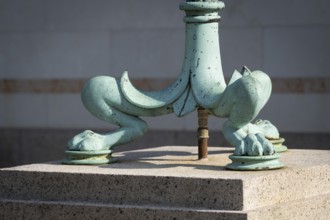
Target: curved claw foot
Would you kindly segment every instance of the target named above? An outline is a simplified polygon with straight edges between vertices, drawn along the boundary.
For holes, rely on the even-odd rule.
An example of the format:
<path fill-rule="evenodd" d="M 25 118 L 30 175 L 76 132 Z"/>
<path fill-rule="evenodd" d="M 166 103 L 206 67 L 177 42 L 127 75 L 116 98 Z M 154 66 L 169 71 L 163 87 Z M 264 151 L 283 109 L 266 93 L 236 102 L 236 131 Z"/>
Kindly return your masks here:
<path fill-rule="evenodd" d="M 69 141 L 68 146 L 69 150 L 74 151 L 90 151 L 103 150 L 107 150 L 110 148 L 107 146 L 105 146 L 104 136 L 101 135 L 89 130 L 87 130 L 79 134 L 74 137 Z"/>
<path fill-rule="evenodd" d="M 271 142 L 266 139 L 263 135 L 259 134 L 248 134 L 240 143 L 235 149 L 234 155 L 237 156 L 246 156 L 244 155 L 250 156 L 254 156 L 271 155 L 275 153 L 274 147 Z"/>

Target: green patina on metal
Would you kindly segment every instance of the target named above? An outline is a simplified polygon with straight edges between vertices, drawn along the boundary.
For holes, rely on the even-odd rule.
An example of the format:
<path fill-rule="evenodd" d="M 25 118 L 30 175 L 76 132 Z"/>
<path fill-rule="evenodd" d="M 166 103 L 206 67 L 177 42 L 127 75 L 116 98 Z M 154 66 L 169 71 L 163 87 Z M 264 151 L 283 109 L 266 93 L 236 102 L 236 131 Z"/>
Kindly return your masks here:
<path fill-rule="evenodd" d="M 283 145 L 283 144 L 285 140 L 285 139 L 280 137 L 277 139 L 270 140 L 270 141 L 274 146 L 276 154 L 277 153 L 282 153 L 288 150 L 287 146 Z"/>
<path fill-rule="evenodd" d="M 65 151 L 67 157 L 68 158 L 62 161 L 63 164 L 80 165 L 95 165 L 111 163 L 116 162 L 116 158 L 111 158 L 112 151 L 110 150 L 100 150 L 96 151 Z"/>
<path fill-rule="evenodd" d="M 269 170 L 282 168 L 284 165 L 283 163 L 279 161 L 280 154 L 273 154 L 273 155 L 261 156 L 240 156 L 230 155 L 229 158 L 233 161 L 225 167 L 232 170 L 238 170 L 245 171 L 252 170 Z"/>
<path fill-rule="evenodd" d="M 97 76 L 88 81 L 82 92 L 82 101 L 86 108 L 97 118 L 119 126 L 118 129 L 105 134 L 98 134 L 91 131 L 85 131 L 73 137 L 68 144 L 69 152 L 77 151 L 81 152 L 98 151 L 109 150 L 116 146 L 133 141 L 144 134 L 149 126 L 138 116 L 158 116 L 173 113 L 180 117 L 184 116 L 199 109 L 218 117 L 228 118 L 223 127 L 224 136 L 235 149 L 234 155 L 249 158 L 257 158 L 258 166 L 244 166 L 244 169 L 260 170 L 260 166 L 269 169 L 274 166 L 269 166 L 267 155 L 272 155 L 276 152 L 274 146 L 269 140 L 280 139 L 279 133 L 275 126 L 268 121 L 259 120 L 254 123 L 252 122 L 269 99 L 272 87 L 271 81 L 267 74 L 261 71 L 250 71 L 245 65 L 240 72 L 235 70 L 230 81 L 227 86 L 222 69 L 219 40 L 218 23 L 220 17 L 218 11 L 224 7 L 224 3 L 216 0 L 207 0 L 203 1 L 187 1 L 179 5 L 181 10 L 187 12 L 183 20 L 186 24 L 185 49 L 185 55 L 181 71 L 177 79 L 168 87 L 159 91 L 141 91 L 134 87 L 130 81 L 126 71 L 119 80 L 109 76 Z M 240 170 L 239 164 L 235 164 L 234 168 Z M 276 168 L 281 167 L 278 161 Z M 265 163 L 260 163 L 260 160 L 265 160 Z M 97 160 L 93 157 L 89 160 Z M 230 170 L 234 167 L 230 165 Z"/>

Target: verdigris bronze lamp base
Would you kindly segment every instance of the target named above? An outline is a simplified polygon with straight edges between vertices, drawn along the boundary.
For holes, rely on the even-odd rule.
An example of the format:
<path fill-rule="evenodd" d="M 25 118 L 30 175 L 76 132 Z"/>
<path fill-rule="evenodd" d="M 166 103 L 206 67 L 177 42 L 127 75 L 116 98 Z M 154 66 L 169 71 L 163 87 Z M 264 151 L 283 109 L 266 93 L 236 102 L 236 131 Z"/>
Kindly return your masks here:
<path fill-rule="evenodd" d="M 284 152 L 288 150 L 287 146 L 283 145 L 283 144 L 285 140 L 286 139 L 279 137 L 281 138 L 270 140 L 269 141 L 274 145 L 275 151 L 276 153 L 280 153 Z"/>
<path fill-rule="evenodd" d="M 259 170 L 267 170 L 278 169 L 284 167 L 283 163 L 279 161 L 279 154 L 272 154 L 274 155 L 260 156 L 240 156 L 230 155 L 229 157 L 232 161 L 232 163 L 226 165 L 226 168 L 232 170 L 242 170 L 240 171 L 249 170 L 254 170 L 252 171 Z"/>
<path fill-rule="evenodd" d="M 158 91 L 146 91 L 138 89 L 131 82 L 126 70 L 120 79 L 109 76 L 96 76 L 89 80 L 84 87 L 81 97 L 84 105 L 93 115 L 102 120 L 120 127 L 104 134 L 99 134 L 89 130 L 84 131 L 74 136 L 68 143 L 68 149 L 83 152 L 66 152 L 70 159 L 64 163 L 75 164 L 99 164 L 111 162 L 111 152 L 102 154 L 103 150 L 129 143 L 145 134 L 148 129 L 148 125 L 141 117 L 155 117 L 173 113 L 180 118 L 198 110 L 198 143 L 199 149 L 198 158 L 206 160 L 207 156 L 207 141 L 208 137 L 207 118 L 209 114 L 221 118 L 228 118 L 223 124 L 223 133 L 226 140 L 235 148 L 235 155 L 248 155 L 243 157 L 232 156 L 233 164 L 228 166 L 229 169 L 248 170 L 273 169 L 284 166 L 273 156 L 275 151 L 273 145 L 265 138 L 279 139 L 278 129 L 267 120 L 259 120 L 255 123 L 252 122 L 271 96 L 271 79 L 267 74 L 258 70 L 250 71 L 245 65 L 240 72 L 235 69 L 227 85 L 222 69 L 219 38 L 219 10 L 225 7 L 224 3 L 219 0 L 186 0 L 180 4 L 180 9 L 185 11 L 186 15 L 183 20 L 186 24 L 185 50 L 182 67 L 176 80 L 166 88 Z M 90 150 L 99 150 L 100 152 L 85 153 Z M 271 156 L 256 157 L 252 155 L 273 155 Z"/>
<path fill-rule="evenodd" d="M 64 164 L 79 165 L 94 165 L 107 164 L 111 163 L 116 162 L 116 159 L 111 157 L 112 151 L 110 150 L 87 151 L 86 151 L 71 151 L 67 150 L 69 151 L 65 151 L 67 158 L 61 162 Z"/>

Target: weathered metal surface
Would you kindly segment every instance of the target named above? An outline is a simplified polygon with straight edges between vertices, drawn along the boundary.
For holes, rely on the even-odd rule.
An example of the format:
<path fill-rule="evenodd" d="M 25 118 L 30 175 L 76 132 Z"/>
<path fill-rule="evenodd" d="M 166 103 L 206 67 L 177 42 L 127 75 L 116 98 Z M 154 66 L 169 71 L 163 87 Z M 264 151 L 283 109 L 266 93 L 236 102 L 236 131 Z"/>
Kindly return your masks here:
<path fill-rule="evenodd" d="M 230 155 L 229 157 L 232 161 L 232 163 L 228 164 L 226 167 L 227 169 L 234 170 L 248 171 L 251 170 L 269 170 L 278 169 L 284 167 L 284 164 L 278 160 L 280 156 L 279 154 L 272 154 L 274 155 L 260 156 L 248 156 L 250 157 L 244 156 L 240 156 Z"/>
<path fill-rule="evenodd" d="M 234 156 L 250 156 L 259 157 L 275 154 L 275 148 L 267 138 L 279 138 L 279 134 L 275 126 L 267 121 L 258 121 L 254 124 L 251 123 L 269 99 L 272 88 L 271 80 L 263 71 L 251 71 L 244 66 L 241 72 L 235 71 L 227 87 L 222 70 L 219 41 L 218 22 L 220 18 L 218 10 L 224 8 L 224 3 L 216 0 L 206 1 L 188 1 L 181 4 L 179 8 L 186 11 L 185 19 L 186 27 L 185 56 L 179 77 L 172 84 L 160 91 L 144 91 L 136 89 L 130 81 L 126 71 L 120 80 L 107 76 L 101 76 L 95 77 L 88 81 L 82 92 L 82 100 L 86 108 L 95 116 L 102 120 L 120 126 L 117 130 L 104 134 L 98 134 L 91 131 L 85 131 L 75 136 L 69 143 L 69 151 L 89 151 L 106 150 L 116 146 L 130 142 L 143 135 L 147 130 L 147 124 L 138 116 L 158 116 L 175 112 L 177 116 L 182 117 L 198 108 L 199 126 L 198 132 L 199 146 L 199 159 L 207 158 L 207 141 L 208 137 L 207 122 L 207 114 L 212 114 L 217 117 L 224 117 L 228 118 L 223 127 L 223 133 L 228 142 L 235 147 Z"/>
<path fill-rule="evenodd" d="M 112 158 L 111 157 L 112 151 L 110 150 L 105 150 L 101 151 L 65 151 L 67 158 L 61 162 L 64 164 L 75 165 L 79 164 L 80 165 L 84 164 L 85 165 L 91 165 L 106 164 L 116 162 L 116 159 Z"/>

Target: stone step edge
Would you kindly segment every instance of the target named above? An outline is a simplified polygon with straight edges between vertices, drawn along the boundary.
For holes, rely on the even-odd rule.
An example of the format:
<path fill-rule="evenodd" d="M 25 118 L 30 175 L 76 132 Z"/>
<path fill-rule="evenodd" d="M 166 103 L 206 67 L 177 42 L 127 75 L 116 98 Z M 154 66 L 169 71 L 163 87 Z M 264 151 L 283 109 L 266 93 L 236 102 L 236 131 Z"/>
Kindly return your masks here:
<path fill-rule="evenodd" d="M 30 218 L 43 217 L 39 215 L 56 215 L 60 218 L 62 214 L 69 219 L 80 215 L 86 218 L 86 214 L 92 217 L 106 215 L 110 213 L 112 217 L 117 216 L 120 220 L 119 216 L 124 217 L 130 216 L 134 219 L 146 218 L 147 217 L 152 218 L 162 215 L 168 219 L 171 215 L 173 218 L 189 218 L 187 217 L 211 218 L 246 219 L 306 219 L 316 218 L 321 219 L 328 219 L 330 216 L 330 193 L 303 199 L 289 201 L 285 203 L 271 206 L 266 206 L 251 210 L 240 211 L 222 210 L 209 210 L 196 208 L 174 207 L 127 205 L 105 204 L 77 202 L 55 201 L 18 200 L 4 199 L 0 200 L 0 219 L 4 219 L 4 217 L 18 217 L 21 213 L 26 218 Z M 27 213 L 32 214 L 30 217 Z M 33 214 L 38 215 L 40 216 L 33 216 Z"/>
<path fill-rule="evenodd" d="M 121 209 L 119 208 L 137 209 L 141 209 L 166 210 L 170 210 L 174 211 L 178 210 L 187 211 L 211 212 L 215 212 L 217 213 L 221 212 L 236 213 L 246 213 L 246 211 L 221 210 L 217 210 L 201 208 L 197 208 L 177 207 L 157 206 L 147 205 L 132 205 L 120 204 L 116 204 L 108 203 L 110 204 L 98 203 L 83 202 L 67 201 L 53 201 L 31 200 L 25 200 L 5 199 L 0 199 L 0 203 L 12 203 L 33 204 L 38 204 L 56 205 L 61 204 L 59 205 L 73 206 L 77 206 L 98 207 L 102 207 L 107 208 L 111 207 Z"/>
<path fill-rule="evenodd" d="M 201 208 L 171 207 L 158 206 L 140 205 L 129 205 L 107 204 L 92 203 L 76 202 L 54 201 L 23 200 L 0 199 L 0 219 L 5 219 L 2 217 L 20 217 L 20 212 L 25 219 L 42 217 L 39 215 L 47 215 L 47 217 L 51 217 L 52 215 L 56 215 L 61 219 L 61 215 L 65 215 L 70 220 L 72 216 L 76 218 L 80 216 L 86 218 L 89 214 L 92 218 L 96 216 L 101 217 L 102 215 L 111 213 L 111 217 L 115 219 L 121 219 L 115 216 L 126 216 L 132 216 L 132 219 L 140 219 L 140 215 L 144 215 L 143 220 L 147 216 L 152 219 L 156 216 L 158 217 L 162 215 L 168 219 L 172 215 L 174 220 L 175 218 L 179 217 L 179 219 L 193 217 L 198 217 L 198 219 L 214 219 L 219 217 L 229 219 L 246 219 L 247 213 L 244 211 L 218 210 L 209 210 Z M 28 213 L 30 209 L 32 213 Z M 29 214 L 33 214 L 30 217 Z M 33 216 L 34 214 L 38 216 Z"/>
<path fill-rule="evenodd" d="M 302 199 L 291 200 L 284 203 L 273 205 L 262 206 L 254 209 L 234 211 L 235 210 L 226 210 L 206 209 L 202 207 L 189 208 L 187 207 L 160 206 L 152 205 L 132 205 L 128 204 L 98 203 L 87 202 L 73 201 L 59 201 L 61 200 L 56 201 L 36 200 L 31 200 L 25 199 L 27 200 L 17 199 L 4 199 L 0 198 L 0 204 L 7 203 L 11 203 L 34 204 L 38 204 L 57 205 L 59 204 L 69 206 L 80 206 L 99 207 L 110 208 L 108 207 L 119 208 L 125 208 L 132 209 L 130 208 L 139 209 L 150 209 L 159 210 L 157 209 L 166 210 L 173 210 L 171 211 L 180 210 L 189 211 L 212 212 L 217 212 L 237 213 L 256 212 L 260 210 L 267 209 L 274 207 L 286 206 L 286 204 L 293 204 L 298 203 L 302 201 L 310 201 L 323 198 L 329 202 L 328 204 L 330 207 L 330 192 L 325 194 L 315 195 L 315 196 Z"/>
<path fill-rule="evenodd" d="M 243 185 L 242 180 L 202 178 L 189 178 L 154 176 L 109 175 L 99 174 L 59 173 L 3 170 L 0 173 L 0 177 L 3 181 L 0 182 L 0 199 L 10 199 L 25 200 L 30 199 L 52 201 L 59 200 L 63 201 L 88 202 L 94 203 L 131 204 L 129 205 L 142 204 L 147 205 L 158 204 L 164 206 L 180 207 L 185 206 L 192 208 L 199 207 L 216 210 L 231 210 L 235 211 L 243 209 Z"/>
<path fill-rule="evenodd" d="M 157 204 L 164 206 L 180 207 L 184 206 L 192 208 L 201 207 L 205 209 L 220 210 L 231 210 L 235 211 L 248 210 L 269 205 L 275 205 L 279 203 L 291 201 L 300 198 L 286 196 L 286 193 L 290 188 L 279 189 L 277 192 L 272 186 L 264 185 L 261 189 L 258 183 L 263 182 L 264 177 L 256 178 L 246 185 L 239 179 L 188 178 L 184 177 L 114 175 L 96 174 L 65 173 L 3 170 L 2 170 L 0 171 L 0 198 L 7 199 L 26 199 L 45 200 L 49 201 L 56 200 L 85 201 L 97 203 L 127 204 L 131 205 L 140 204 L 148 205 Z M 301 190 L 307 182 L 304 178 L 308 175 L 313 181 L 323 176 L 318 174 L 326 172 L 327 167 L 323 166 L 310 168 L 306 170 L 296 171 L 292 177 L 291 171 L 281 173 L 296 180 L 303 180 L 297 190 Z M 209 187 L 204 188 L 197 193 L 193 192 L 199 187 L 189 191 L 186 186 L 192 185 L 199 186 L 204 185 Z M 307 198 L 323 194 L 320 190 L 314 191 L 303 196 Z M 119 182 L 111 186 L 117 187 L 115 192 L 107 182 L 111 182 L 114 180 Z M 267 178 L 274 176 L 266 182 L 272 182 L 276 180 L 276 175 L 268 174 Z M 146 192 L 135 194 L 142 189 L 149 189 L 149 187 L 157 187 Z M 283 198 L 275 196 L 281 191 L 285 194 Z M 119 191 L 118 185 L 127 186 L 127 179 L 130 184 L 122 190 L 122 186 Z M 192 195 L 182 195 L 182 192 L 196 193 Z M 250 201 L 242 201 L 247 197 L 253 199 Z M 75 194 L 80 189 L 81 190 L 77 198 Z M 271 196 L 264 193 L 266 191 L 272 193 Z M 213 199 L 218 199 L 217 203 L 213 203 Z M 314 173 L 310 173 L 311 170 L 318 171 Z M 221 197 L 217 196 L 216 192 L 220 193 Z M 82 181 L 77 185 L 75 181 Z M 99 183 L 95 187 L 95 180 Z M 180 187 L 179 183 L 185 183 Z M 270 200 L 266 198 L 275 198 Z M 177 193 L 181 193 L 179 197 Z M 190 201 L 189 205 L 186 201 Z"/>

